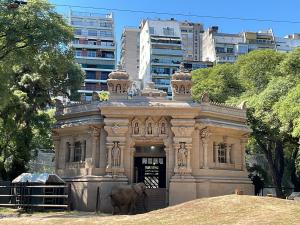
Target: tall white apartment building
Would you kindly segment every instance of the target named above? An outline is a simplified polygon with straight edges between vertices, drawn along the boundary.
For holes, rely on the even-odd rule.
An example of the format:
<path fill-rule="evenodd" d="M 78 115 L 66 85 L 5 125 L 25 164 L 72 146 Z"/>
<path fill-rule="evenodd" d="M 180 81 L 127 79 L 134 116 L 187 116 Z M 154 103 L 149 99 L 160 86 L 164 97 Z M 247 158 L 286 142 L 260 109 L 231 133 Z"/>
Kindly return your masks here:
<path fill-rule="evenodd" d="M 216 63 L 234 63 L 239 55 L 248 53 L 254 50 L 261 49 L 271 49 L 282 52 L 288 52 L 299 46 L 300 46 L 300 35 L 298 34 L 289 35 L 283 38 L 275 37 L 273 31 L 270 29 L 265 31 L 251 32 L 242 32 L 237 34 L 233 34 L 223 33 L 218 32 L 218 27 L 212 27 L 204 31 L 203 38 L 202 61 L 210 61 Z"/>
<path fill-rule="evenodd" d="M 110 72 L 115 69 L 116 61 L 116 50 L 114 28 L 114 22 L 112 14 L 103 15 L 105 14 L 70 11 L 69 22 L 74 27 L 75 37 L 71 45 L 75 48 L 75 56 L 76 60 L 82 67 L 86 74 L 84 83 L 79 91 L 84 96 L 86 100 L 91 100 L 93 91 L 99 92 L 107 90 L 107 79 Z"/>
<path fill-rule="evenodd" d="M 179 23 L 177 21 L 170 19 L 172 20 L 148 20 L 142 21 L 140 28 L 141 28 L 140 35 L 140 60 L 139 77 L 142 81 L 142 86 L 146 86 L 148 82 L 154 82 L 156 88 L 160 90 L 166 91 L 170 96 L 172 92 L 170 84 L 170 80 L 173 73 L 179 68 L 180 64 L 183 60 L 183 51 L 182 46 L 181 31 Z"/>
<path fill-rule="evenodd" d="M 121 46 L 120 63 L 123 69 L 125 69 L 128 74 L 129 74 L 130 78 L 133 82 L 132 86 L 134 90 L 140 89 L 139 71 L 139 67 L 140 41 L 140 28 L 125 27 L 123 30 L 121 38 Z"/>

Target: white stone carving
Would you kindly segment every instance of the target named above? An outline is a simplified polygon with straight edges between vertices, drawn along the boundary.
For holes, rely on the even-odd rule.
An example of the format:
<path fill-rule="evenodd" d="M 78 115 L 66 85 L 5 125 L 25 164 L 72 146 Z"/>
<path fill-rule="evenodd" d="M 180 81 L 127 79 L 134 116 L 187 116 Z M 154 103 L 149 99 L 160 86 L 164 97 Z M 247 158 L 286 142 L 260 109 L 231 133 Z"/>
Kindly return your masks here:
<path fill-rule="evenodd" d="M 114 140 L 113 145 L 111 152 L 111 160 L 112 166 L 113 168 L 117 167 L 121 167 L 120 166 L 121 150 L 119 146 L 119 142 Z"/>
<path fill-rule="evenodd" d="M 145 132 L 146 136 L 153 136 L 157 133 L 155 131 L 156 125 L 154 121 L 150 116 L 146 121 L 145 124 L 146 125 L 145 128 L 146 129 Z"/>
<path fill-rule="evenodd" d="M 180 142 L 179 145 L 180 143 L 180 148 L 178 149 L 177 158 L 178 156 L 177 164 L 178 162 L 178 167 L 181 168 L 185 168 L 187 167 L 187 163 L 188 151 L 185 145 L 185 142 Z"/>
<path fill-rule="evenodd" d="M 159 136 L 169 135 L 168 134 L 168 130 L 167 121 L 164 117 L 162 117 L 159 122 L 158 125 L 159 125 L 158 129 L 159 127 Z"/>

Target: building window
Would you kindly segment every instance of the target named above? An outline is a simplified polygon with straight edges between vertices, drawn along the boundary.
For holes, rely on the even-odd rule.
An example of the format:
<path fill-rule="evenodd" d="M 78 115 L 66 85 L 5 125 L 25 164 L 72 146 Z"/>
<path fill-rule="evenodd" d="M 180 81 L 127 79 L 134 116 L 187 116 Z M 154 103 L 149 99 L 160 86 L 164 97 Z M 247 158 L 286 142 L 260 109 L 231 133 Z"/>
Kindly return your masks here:
<path fill-rule="evenodd" d="M 217 148 L 218 158 L 218 162 L 221 163 L 225 163 L 227 162 L 226 157 L 226 145 L 225 143 L 221 143 L 219 144 L 218 144 Z"/>
<path fill-rule="evenodd" d="M 82 30 L 80 29 L 75 29 L 75 35 L 82 35 Z"/>
<path fill-rule="evenodd" d="M 96 72 L 94 71 L 86 71 L 86 79 L 96 79 Z"/>
<path fill-rule="evenodd" d="M 223 143 L 214 143 L 214 154 L 213 161 L 219 163 L 235 163 L 233 162 L 232 151 L 233 145 L 222 142 Z"/>
<path fill-rule="evenodd" d="M 81 50 L 75 50 L 75 56 L 81 56 Z"/>
<path fill-rule="evenodd" d="M 108 78 L 109 72 L 101 72 L 101 80 L 107 80 Z"/>
<path fill-rule="evenodd" d="M 88 40 L 87 44 L 88 42 L 88 45 L 97 45 L 97 40 Z"/>
<path fill-rule="evenodd" d="M 219 53 L 225 53 L 225 48 L 223 47 L 216 47 L 216 52 Z"/>
<path fill-rule="evenodd" d="M 163 28 L 163 34 L 167 36 L 174 36 L 174 28 L 166 27 L 168 28 Z"/>
<path fill-rule="evenodd" d="M 87 56 L 90 57 L 96 57 L 96 51 L 90 50 L 87 51 Z"/>
<path fill-rule="evenodd" d="M 74 162 L 79 162 L 81 160 L 81 156 L 82 152 L 80 151 L 82 151 L 81 147 L 81 143 L 79 142 L 75 142 L 74 151 Z"/>
<path fill-rule="evenodd" d="M 106 46 L 114 46 L 113 42 L 111 41 L 101 41 L 101 45 Z"/>
<path fill-rule="evenodd" d="M 105 58 L 114 58 L 114 52 L 104 51 L 102 51 L 102 57 Z"/>
<path fill-rule="evenodd" d="M 150 34 L 154 34 L 154 27 L 149 27 L 149 32 Z"/>
<path fill-rule="evenodd" d="M 111 29 L 112 25 L 112 24 L 107 22 L 100 22 L 100 27 L 110 27 Z"/>
<path fill-rule="evenodd" d="M 231 48 L 227 48 L 227 53 L 233 53 L 233 50 L 235 49 Z"/>
<path fill-rule="evenodd" d="M 88 30 L 88 35 L 91 36 L 97 36 L 97 30 Z"/>
<path fill-rule="evenodd" d="M 101 29 L 100 34 L 100 36 L 103 37 L 112 37 L 113 36 L 111 31 L 102 31 Z"/>

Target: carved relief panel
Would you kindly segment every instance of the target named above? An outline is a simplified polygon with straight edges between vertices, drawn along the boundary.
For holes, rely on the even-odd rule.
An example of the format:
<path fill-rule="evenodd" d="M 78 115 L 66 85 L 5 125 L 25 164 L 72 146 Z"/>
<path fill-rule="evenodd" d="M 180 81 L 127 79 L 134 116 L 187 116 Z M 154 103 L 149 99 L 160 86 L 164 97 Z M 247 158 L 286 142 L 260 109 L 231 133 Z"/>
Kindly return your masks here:
<path fill-rule="evenodd" d="M 163 117 L 158 120 L 151 117 L 149 117 L 145 120 L 138 118 L 134 118 L 131 123 L 131 132 L 132 136 L 138 136 L 145 137 L 143 136 L 154 137 L 159 136 L 163 137 L 167 137 L 169 132 L 169 124 L 167 120 Z"/>

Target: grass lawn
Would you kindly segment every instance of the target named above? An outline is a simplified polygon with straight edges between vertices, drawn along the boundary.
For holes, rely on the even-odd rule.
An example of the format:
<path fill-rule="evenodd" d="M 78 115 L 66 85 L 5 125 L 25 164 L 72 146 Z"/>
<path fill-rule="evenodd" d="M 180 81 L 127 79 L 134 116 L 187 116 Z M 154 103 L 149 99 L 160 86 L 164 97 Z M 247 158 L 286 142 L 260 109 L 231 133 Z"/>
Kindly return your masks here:
<path fill-rule="evenodd" d="M 28 224 L 32 225 L 53 224 L 59 225 L 68 224 L 76 225 L 81 224 L 89 225 L 90 224 L 139 224 L 143 225 L 152 224 L 179 224 L 183 225 L 192 224 L 245 224 L 249 225 L 266 224 L 274 225 L 281 224 L 283 225 L 294 224 L 300 225 L 300 202 L 274 198 L 270 197 L 263 197 L 236 195 L 228 195 L 219 197 L 205 198 L 196 200 L 159 210 L 150 212 L 149 213 L 130 216 L 125 215 L 113 216 L 105 214 L 100 214 L 80 212 L 56 212 L 27 214 L 23 214 L 19 217 L 5 217 L 0 220 L 0 225 L 13 225 Z M 11 210 L 6 211 L 0 210 L 0 214 L 6 215 L 6 213 L 12 214 Z"/>

